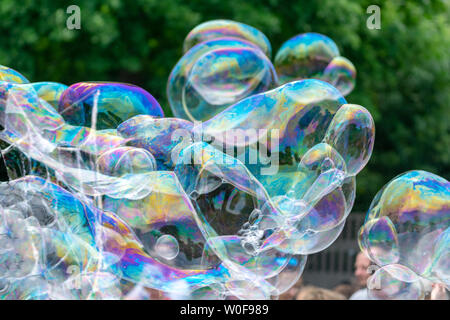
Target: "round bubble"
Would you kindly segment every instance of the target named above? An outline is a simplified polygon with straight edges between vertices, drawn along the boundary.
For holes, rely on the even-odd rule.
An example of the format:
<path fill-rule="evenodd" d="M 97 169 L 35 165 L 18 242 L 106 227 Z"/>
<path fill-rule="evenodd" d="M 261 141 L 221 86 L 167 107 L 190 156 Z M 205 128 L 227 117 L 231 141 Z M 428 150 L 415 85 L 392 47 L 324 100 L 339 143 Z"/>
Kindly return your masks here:
<path fill-rule="evenodd" d="M 404 282 L 403 277 L 412 275 L 423 278 L 435 283 L 442 283 L 449 286 L 448 264 L 450 263 L 448 252 L 448 235 L 450 224 L 450 183 L 443 178 L 425 171 L 409 171 L 391 180 L 375 197 L 368 211 L 365 223 L 361 228 L 358 240 L 361 248 L 370 258 L 373 262 L 382 267 L 395 264 L 401 267 L 396 274 L 396 278 Z M 384 292 L 395 297 L 396 293 Z"/>
<path fill-rule="evenodd" d="M 296 36 L 283 43 L 276 55 L 274 64 L 281 83 L 310 78 L 319 79 L 327 82 L 338 88 L 343 95 L 349 94 L 354 89 L 356 78 L 356 69 L 352 63 L 347 59 L 341 56 L 338 48 L 334 41 L 328 37 L 324 35 L 316 33 L 304 33 Z"/>
<path fill-rule="evenodd" d="M 180 60 L 172 71 L 168 81 L 167 90 L 172 111 L 178 117 L 193 121 L 204 121 L 219 113 L 232 104 L 251 95 L 269 90 L 275 86 L 278 81 L 275 70 L 271 62 L 259 47 L 245 40 L 237 38 L 219 38 L 200 43 L 187 52 Z"/>
<path fill-rule="evenodd" d="M 165 259 L 170 260 L 174 259 L 178 254 L 179 252 L 179 246 L 177 241 L 173 236 L 169 235 L 161 235 L 163 236 L 159 237 L 156 243 L 155 248 L 156 251 L 159 256 Z"/>

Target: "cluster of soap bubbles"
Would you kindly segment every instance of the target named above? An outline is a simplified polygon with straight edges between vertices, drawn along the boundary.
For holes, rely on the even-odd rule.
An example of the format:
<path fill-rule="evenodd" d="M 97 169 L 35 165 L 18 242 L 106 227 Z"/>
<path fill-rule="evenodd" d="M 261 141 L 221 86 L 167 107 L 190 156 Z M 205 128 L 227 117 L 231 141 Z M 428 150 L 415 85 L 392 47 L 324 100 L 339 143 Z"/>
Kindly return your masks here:
<path fill-rule="evenodd" d="M 383 187 L 375 197 L 368 212 L 365 222 L 360 231 L 359 238 L 360 247 L 378 268 L 368 281 L 369 295 L 375 299 L 424 299 L 428 283 L 438 283 L 450 288 L 450 252 L 449 248 L 450 238 L 450 182 L 441 177 L 425 171 L 410 171 L 396 177 Z"/>
<path fill-rule="evenodd" d="M 353 206 L 357 173 L 363 169 L 371 156 L 374 140 L 374 124 L 370 113 L 361 106 L 347 103 L 340 88 L 331 85 L 347 79 L 335 59 L 339 53 L 331 40 L 300 38 L 297 59 L 284 58 L 294 51 L 295 46 L 282 47 L 274 67 L 270 61 L 271 44 L 260 31 L 239 23 L 221 20 L 201 24 L 189 34 L 184 45 L 185 54 L 169 77 L 168 98 L 177 118 L 167 118 L 156 100 L 144 89 L 128 84 L 105 82 L 83 82 L 67 86 L 53 82 L 31 83 L 16 71 L 6 67 L 0 67 L 0 136 L 3 157 L 10 181 L 0 183 L 0 299 L 110 299 L 149 298 L 149 290 L 158 290 L 169 299 L 267 299 L 276 297 L 289 289 L 302 274 L 308 255 L 326 249 L 338 237 Z M 338 66 L 337 71 L 321 73 L 321 67 Z M 278 81 L 285 76 L 295 76 L 296 82 Z M 292 74 L 300 66 L 311 71 Z M 202 125 L 193 120 L 206 120 Z M 286 68 L 287 59 L 293 68 Z"/>
<path fill-rule="evenodd" d="M 276 54 L 274 64 L 271 61 L 271 45 L 266 36 L 260 31 L 248 25 L 228 20 L 213 20 L 199 25 L 189 33 L 184 42 L 184 55 L 178 62 L 170 74 L 167 86 L 167 93 L 171 108 L 175 116 L 193 121 L 206 121 L 242 99 L 252 95 L 265 92 L 292 81 L 306 79 L 317 79 L 325 81 L 333 85 L 345 96 L 353 90 L 356 78 L 356 69 L 349 60 L 341 56 L 335 42 L 324 35 L 312 33 L 301 34 L 286 41 Z"/>

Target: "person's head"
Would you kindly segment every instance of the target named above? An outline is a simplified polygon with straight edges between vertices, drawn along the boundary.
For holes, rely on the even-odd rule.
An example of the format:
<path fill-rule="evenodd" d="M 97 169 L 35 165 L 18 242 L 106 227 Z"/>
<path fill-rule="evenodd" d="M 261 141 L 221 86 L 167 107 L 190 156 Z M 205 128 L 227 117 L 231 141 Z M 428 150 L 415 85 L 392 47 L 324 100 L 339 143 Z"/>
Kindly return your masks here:
<path fill-rule="evenodd" d="M 278 297 L 279 300 L 294 300 L 302 285 L 302 278 L 300 278 L 294 285 L 285 292 Z"/>
<path fill-rule="evenodd" d="M 355 265 L 355 270 L 354 274 L 356 278 L 358 286 L 364 287 L 367 285 L 367 281 L 368 279 L 371 275 L 368 271 L 368 269 L 371 264 L 371 262 L 369 258 L 362 252 L 361 252 L 356 256 Z"/>
<path fill-rule="evenodd" d="M 341 294 L 327 289 L 310 286 L 306 286 L 301 289 L 300 290 L 296 297 L 296 300 L 346 300 L 346 297 Z"/>
<path fill-rule="evenodd" d="M 356 290 L 355 286 L 350 284 L 351 283 L 342 283 L 331 289 L 334 291 L 344 296 L 348 299 Z"/>

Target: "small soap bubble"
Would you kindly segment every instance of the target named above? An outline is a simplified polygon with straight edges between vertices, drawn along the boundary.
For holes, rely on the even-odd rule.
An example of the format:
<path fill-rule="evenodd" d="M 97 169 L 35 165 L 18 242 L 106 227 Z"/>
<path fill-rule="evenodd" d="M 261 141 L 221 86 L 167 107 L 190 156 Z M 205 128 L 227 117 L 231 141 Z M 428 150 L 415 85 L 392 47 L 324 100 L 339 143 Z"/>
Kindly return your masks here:
<path fill-rule="evenodd" d="M 179 245 L 177 240 L 173 236 L 169 235 L 161 235 L 163 236 L 159 237 L 155 245 L 155 249 L 158 255 L 163 258 L 168 260 L 172 260 L 173 259 L 178 255 L 179 251 Z"/>

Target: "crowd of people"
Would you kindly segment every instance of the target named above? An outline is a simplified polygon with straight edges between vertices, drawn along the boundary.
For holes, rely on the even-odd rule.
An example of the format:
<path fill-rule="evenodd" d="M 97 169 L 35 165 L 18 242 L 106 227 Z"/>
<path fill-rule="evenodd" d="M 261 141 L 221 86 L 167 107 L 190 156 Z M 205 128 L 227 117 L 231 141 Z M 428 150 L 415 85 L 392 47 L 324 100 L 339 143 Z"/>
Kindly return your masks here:
<path fill-rule="evenodd" d="M 301 277 L 289 290 L 278 297 L 279 300 L 370 300 L 367 283 L 372 271 L 377 268 L 371 268 L 372 262 L 362 251 L 356 257 L 354 267 L 354 277 L 352 280 L 344 282 L 331 289 L 327 289 L 305 284 L 303 282 Z M 443 285 L 437 284 L 431 284 L 427 291 L 426 299 L 431 300 L 448 300 L 449 298 L 447 290 Z"/>

